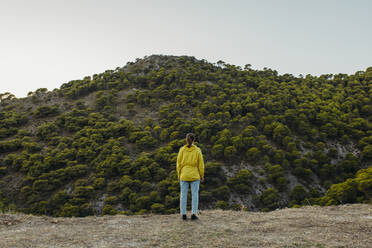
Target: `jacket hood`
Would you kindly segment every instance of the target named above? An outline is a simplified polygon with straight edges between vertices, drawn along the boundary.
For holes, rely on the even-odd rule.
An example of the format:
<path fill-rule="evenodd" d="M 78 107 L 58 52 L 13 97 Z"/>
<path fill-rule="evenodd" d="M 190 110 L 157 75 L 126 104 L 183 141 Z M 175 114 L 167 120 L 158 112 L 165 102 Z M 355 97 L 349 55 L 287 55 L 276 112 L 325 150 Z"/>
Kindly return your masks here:
<path fill-rule="evenodd" d="M 190 148 L 186 145 L 184 145 L 184 150 L 187 151 L 191 152 L 192 151 L 196 149 L 196 147 L 193 143 Z"/>

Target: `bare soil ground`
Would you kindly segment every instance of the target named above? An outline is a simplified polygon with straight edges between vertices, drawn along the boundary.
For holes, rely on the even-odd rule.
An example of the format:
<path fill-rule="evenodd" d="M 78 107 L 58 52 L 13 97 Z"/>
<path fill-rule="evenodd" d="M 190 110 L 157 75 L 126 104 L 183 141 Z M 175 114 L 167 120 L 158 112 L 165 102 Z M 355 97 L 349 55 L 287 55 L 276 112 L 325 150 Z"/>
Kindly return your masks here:
<path fill-rule="evenodd" d="M 79 218 L 58 218 L 20 214 L 0 214 L 0 247 L 105 247 L 285 247 L 289 248 L 300 247 L 372 247 L 372 205 L 362 204 L 323 207 L 309 206 L 298 208 L 278 210 L 266 213 L 260 212 L 209 210 L 199 212 L 199 220 L 193 221 L 182 221 L 179 214 L 163 215 L 144 215 L 128 216 L 124 215 L 108 216 L 94 216 Z"/>

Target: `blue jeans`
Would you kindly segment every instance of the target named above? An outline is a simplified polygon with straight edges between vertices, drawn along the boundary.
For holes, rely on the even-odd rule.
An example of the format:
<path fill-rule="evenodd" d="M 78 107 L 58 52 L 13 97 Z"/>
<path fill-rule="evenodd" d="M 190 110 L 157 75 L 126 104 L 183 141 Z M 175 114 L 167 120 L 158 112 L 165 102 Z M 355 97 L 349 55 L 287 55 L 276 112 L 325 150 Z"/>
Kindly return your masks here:
<path fill-rule="evenodd" d="M 197 214 L 198 204 L 200 179 L 192 181 L 186 181 L 180 180 L 180 211 L 181 215 L 187 214 L 186 213 L 187 201 L 188 189 L 190 184 L 191 189 L 192 201 L 192 214 Z"/>

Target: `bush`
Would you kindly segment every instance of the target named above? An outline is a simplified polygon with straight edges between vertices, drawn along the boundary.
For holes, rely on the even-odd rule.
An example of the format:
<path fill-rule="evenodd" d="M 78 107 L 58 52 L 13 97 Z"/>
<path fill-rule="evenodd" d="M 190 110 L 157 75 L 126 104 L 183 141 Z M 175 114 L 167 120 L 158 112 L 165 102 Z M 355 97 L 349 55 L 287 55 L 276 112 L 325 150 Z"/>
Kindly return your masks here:
<path fill-rule="evenodd" d="M 257 162 L 259 158 L 261 153 L 260 151 L 257 147 L 253 147 L 247 150 L 246 155 L 249 161 L 254 163 Z"/>
<path fill-rule="evenodd" d="M 80 216 L 82 217 L 86 216 L 93 215 L 93 209 L 91 207 L 90 203 L 85 203 L 81 205 L 80 208 Z"/>
<path fill-rule="evenodd" d="M 147 214 L 149 211 L 146 209 L 141 209 L 134 214 L 139 215 Z"/>
<path fill-rule="evenodd" d="M 13 140 L 5 141 L 0 141 L 0 154 L 3 153 L 9 152 L 13 152 L 18 150 L 22 148 L 22 141 L 19 139 L 11 139 Z"/>
<path fill-rule="evenodd" d="M 38 180 L 34 181 L 34 182 L 32 187 L 33 191 L 40 192 L 47 192 L 52 190 L 53 189 L 53 185 L 50 184 L 48 180 Z"/>
<path fill-rule="evenodd" d="M 208 185 L 210 185 L 216 187 L 217 187 L 225 183 L 226 182 L 226 178 L 221 167 L 221 163 L 217 162 L 207 162 L 205 166 L 205 175 L 209 178 L 205 178 L 208 180 Z"/>
<path fill-rule="evenodd" d="M 303 168 L 302 166 L 298 166 L 294 169 L 293 174 L 302 179 L 302 178 L 305 179 L 309 178 L 311 176 L 312 172 L 311 170 L 307 168 Z"/>
<path fill-rule="evenodd" d="M 227 159 L 231 159 L 235 157 L 236 155 L 237 150 L 236 149 L 234 146 L 229 146 L 225 148 L 224 151 L 224 157 Z"/>
<path fill-rule="evenodd" d="M 152 191 L 149 195 L 151 203 L 152 202 L 156 202 L 154 203 L 159 202 L 161 201 L 160 195 L 157 191 Z"/>
<path fill-rule="evenodd" d="M 6 174 L 7 172 L 7 167 L 3 166 L 1 166 L 0 169 L 0 176 L 2 176 Z"/>
<path fill-rule="evenodd" d="M 79 186 L 75 188 L 74 192 L 74 196 L 76 197 L 87 198 L 91 197 L 94 191 L 94 188 L 91 186 Z"/>
<path fill-rule="evenodd" d="M 52 106 L 41 106 L 36 109 L 34 113 L 34 116 L 37 118 L 42 118 L 46 117 L 53 116 L 57 115 L 59 112 L 58 106 L 56 105 Z"/>
<path fill-rule="evenodd" d="M 39 126 L 36 131 L 36 136 L 42 140 L 47 141 L 51 140 L 54 137 L 59 135 L 60 131 L 60 129 L 56 124 L 52 123 L 46 123 Z"/>
<path fill-rule="evenodd" d="M 267 175 L 270 182 L 271 182 L 281 190 L 283 190 L 286 186 L 288 182 L 284 177 L 284 171 L 282 167 L 278 164 L 271 166 L 268 167 L 268 173 Z"/>
<path fill-rule="evenodd" d="M 365 198 L 367 201 L 368 203 L 368 199 L 372 200 L 372 165 L 370 168 L 364 169 L 359 170 L 356 174 L 356 180 L 358 184 L 358 190 L 362 193 L 363 193 Z"/>
<path fill-rule="evenodd" d="M 224 155 L 224 146 L 221 144 L 217 144 L 213 146 L 212 149 L 212 156 L 218 159 L 218 158 L 222 158 Z"/>
<path fill-rule="evenodd" d="M 200 193 L 200 202 L 207 203 L 211 202 L 213 200 L 213 196 L 211 192 L 203 190 L 201 190 Z"/>
<path fill-rule="evenodd" d="M 230 206 L 230 208 L 231 210 L 238 211 L 242 210 L 242 205 L 237 203 L 233 204 Z"/>
<path fill-rule="evenodd" d="M 304 187 L 300 185 L 296 185 L 292 190 L 290 194 L 290 199 L 295 201 L 295 202 L 299 204 L 302 201 L 307 197 L 307 192 L 304 188 Z"/>
<path fill-rule="evenodd" d="M 32 188 L 29 186 L 27 185 L 21 188 L 21 195 L 20 195 L 22 199 L 27 199 L 32 193 Z"/>
<path fill-rule="evenodd" d="M 261 202 L 265 209 L 266 208 L 272 210 L 278 208 L 280 204 L 279 203 L 279 197 L 278 192 L 276 189 L 272 188 L 268 188 L 261 194 L 260 199 Z"/>
<path fill-rule="evenodd" d="M 157 213 L 161 214 L 165 213 L 165 208 L 163 204 L 157 203 L 155 203 L 151 205 L 151 210 L 153 213 Z"/>
<path fill-rule="evenodd" d="M 116 181 L 111 181 L 113 182 L 108 183 L 107 187 L 107 191 L 110 193 L 115 193 L 119 191 L 120 189 L 120 185 L 119 181 L 115 180 Z"/>
<path fill-rule="evenodd" d="M 103 209 L 102 212 L 103 215 L 114 215 L 118 213 L 118 211 L 113 207 L 109 204 L 106 204 Z"/>
<path fill-rule="evenodd" d="M 233 177 L 229 178 L 228 182 L 226 183 L 230 186 L 229 187 L 237 191 L 238 193 L 245 194 L 249 193 L 251 183 L 250 182 L 251 177 L 252 179 L 252 174 L 249 170 L 245 169 L 242 169 L 236 173 Z"/>
<path fill-rule="evenodd" d="M 105 178 L 96 178 L 95 180 L 94 178 L 93 187 L 96 189 L 102 189 L 105 185 Z"/>
<path fill-rule="evenodd" d="M 118 201 L 118 197 L 116 196 L 108 196 L 110 197 L 106 197 L 104 201 L 105 203 L 111 205 L 115 205 Z"/>
<path fill-rule="evenodd" d="M 66 192 L 65 190 L 61 190 L 54 194 L 51 199 L 50 202 L 53 208 L 56 208 L 62 206 L 68 201 L 70 197 Z M 27 187 L 26 185 L 23 189 L 26 187 Z M 27 191 L 26 189 L 25 191 Z"/>
<path fill-rule="evenodd" d="M 224 185 L 225 186 L 221 186 L 217 188 L 212 191 L 214 197 L 219 200 L 223 200 L 225 201 L 229 200 L 230 196 L 230 188 L 228 186 Z"/>
<path fill-rule="evenodd" d="M 355 203 L 357 199 L 357 195 L 358 191 L 357 186 L 358 186 L 357 182 L 353 179 L 347 179 L 345 182 L 333 185 L 327 190 L 326 195 L 327 196 L 332 199 L 342 204 L 349 203 Z"/>
<path fill-rule="evenodd" d="M 362 157 L 364 160 L 368 160 L 372 159 L 372 145 L 368 145 L 364 147 L 362 151 Z"/>
<path fill-rule="evenodd" d="M 151 201 L 149 196 L 142 196 L 136 199 L 136 208 L 139 209 L 149 209 L 151 205 Z"/>
<path fill-rule="evenodd" d="M 216 207 L 216 208 L 223 209 L 221 210 L 225 210 L 229 209 L 229 205 L 226 201 L 220 200 L 218 202 L 217 200 Z"/>
<path fill-rule="evenodd" d="M 47 201 L 41 201 L 39 202 L 33 203 L 28 210 L 31 213 L 35 215 L 47 215 L 49 211 L 49 205 Z"/>
<path fill-rule="evenodd" d="M 68 203 L 66 203 L 62 208 L 61 210 L 60 217 L 76 217 L 80 216 L 80 210 L 78 206 L 74 206 Z"/>
<path fill-rule="evenodd" d="M 124 202 L 125 205 L 127 205 L 129 201 L 129 196 L 132 192 L 132 191 L 129 187 L 125 187 L 122 191 L 120 195 L 120 200 Z"/>
<path fill-rule="evenodd" d="M 42 148 L 38 143 L 34 142 L 24 142 L 26 141 L 22 142 L 22 146 L 24 149 L 25 150 L 31 153 L 34 153 L 40 151 Z"/>
<path fill-rule="evenodd" d="M 142 184 L 140 180 L 136 179 L 135 180 L 131 179 L 131 177 L 127 175 L 124 175 L 120 180 L 120 188 L 130 187 L 129 188 L 135 191 L 140 191 L 142 186 Z"/>
<path fill-rule="evenodd" d="M 136 141 L 136 145 L 138 149 L 143 150 L 154 148 L 157 143 L 157 141 L 154 137 L 150 136 L 145 136 Z"/>
<path fill-rule="evenodd" d="M 167 195 L 165 198 L 165 206 L 168 208 L 175 208 L 179 207 L 179 197 L 178 195 L 171 197 L 173 196 Z"/>

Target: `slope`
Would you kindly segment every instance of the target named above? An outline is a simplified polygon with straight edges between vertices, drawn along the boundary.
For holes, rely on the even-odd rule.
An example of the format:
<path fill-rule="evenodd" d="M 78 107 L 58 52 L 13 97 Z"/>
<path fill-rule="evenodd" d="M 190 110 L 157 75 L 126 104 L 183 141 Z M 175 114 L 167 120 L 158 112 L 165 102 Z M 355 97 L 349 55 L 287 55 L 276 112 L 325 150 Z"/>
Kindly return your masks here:
<path fill-rule="evenodd" d="M 197 145 L 202 149 L 206 164 L 206 181 L 200 187 L 200 209 L 239 209 L 243 206 L 250 210 L 267 210 L 304 204 L 331 204 L 369 202 L 372 188 L 366 176 L 361 191 L 357 185 L 341 184 L 346 180 L 354 177 L 358 171 L 371 166 L 372 152 L 371 98 L 372 86 L 372 67 L 351 75 L 343 74 L 297 77 L 290 74 L 280 75 L 273 69 L 254 70 L 248 65 L 242 68 L 219 61 L 215 64 L 187 56 L 152 55 L 129 63 L 123 67 L 68 82 L 51 91 L 42 88 L 29 93 L 28 97 L 18 99 L 9 94 L 2 94 L 0 105 L 0 209 L 14 209 L 28 213 L 61 216 L 79 216 L 124 213 L 128 214 L 147 213 L 171 214 L 178 212 L 179 188 L 175 168 L 175 158 L 187 132 L 194 132 L 197 136 Z M 340 192 L 351 191 L 351 197 L 320 198 L 333 184 L 340 184 Z"/>

